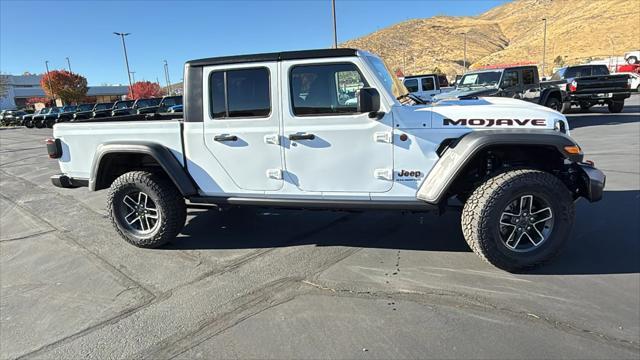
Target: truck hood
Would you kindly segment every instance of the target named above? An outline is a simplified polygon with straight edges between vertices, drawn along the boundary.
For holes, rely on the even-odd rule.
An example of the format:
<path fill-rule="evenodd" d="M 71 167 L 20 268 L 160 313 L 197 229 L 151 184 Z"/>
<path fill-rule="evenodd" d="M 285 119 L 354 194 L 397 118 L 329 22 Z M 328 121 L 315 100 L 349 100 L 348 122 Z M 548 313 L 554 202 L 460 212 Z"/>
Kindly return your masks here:
<path fill-rule="evenodd" d="M 425 106 L 404 106 L 398 107 L 398 116 L 394 118 L 398 129 L 421 129 L 428 128 L 446 130 L 450 130 L 456 133 L 474 130 L 523 129 L 540 130 L 551 130 L 561 126 L 568 133 L 569 127 L 565 116 L 557 111 L 543 106 L 517 99 L 497 97 L 482 97 L 475 99 L 446 99 L 434 102 Z"/>
<path fill-rule="evenodd" d="M 433 97 L 433 101 L 437 101 L 445 99 L 454 99 L 464 97 L 474 97 L 489 96 L 493 95 L 497 93 L 498 89 L 494 87 L 488 87 L 476 88 L 462 87 L 448 92 L 444 92 Z"/>

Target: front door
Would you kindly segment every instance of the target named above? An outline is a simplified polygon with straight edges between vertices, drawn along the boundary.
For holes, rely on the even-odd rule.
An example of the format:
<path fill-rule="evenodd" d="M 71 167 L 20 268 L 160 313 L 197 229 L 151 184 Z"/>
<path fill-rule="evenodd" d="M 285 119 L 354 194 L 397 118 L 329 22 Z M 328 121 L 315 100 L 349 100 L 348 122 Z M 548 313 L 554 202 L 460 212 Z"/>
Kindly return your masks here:
<path fill-rule="evenodd" d="M 285 156 L 286 179 L 303 191 L 331 193 L 363 193 L 388 191 L 392 185 L 393 151 L 392 114 L 385 114 L 379 119 L 371 118 L 369 113 L 357 113 L 357 91 L 364 86 L 371 86 L 355 63 L 329 59 L 325 60 L 295 62 L 289 61 L 282 63 L 282 80 L 281 87 L 289 96 L 283 97 L 283 136 Z"/>
<path fill-rule="evenodd" d="M 208 115 L 205 115 L 204 125 L 204 140 L 213 161 L 218 161 L 236 185 L 241 189 L 256 191 L 277 190 L 282 187 L 282 151 L 279 142 L 279 90 L 277 85 L 278 73 L 277 62 L 257 66 L 249 64 L 206 67 L 204 71 L 204 86 L 205 94 L 209 94 Z"/>

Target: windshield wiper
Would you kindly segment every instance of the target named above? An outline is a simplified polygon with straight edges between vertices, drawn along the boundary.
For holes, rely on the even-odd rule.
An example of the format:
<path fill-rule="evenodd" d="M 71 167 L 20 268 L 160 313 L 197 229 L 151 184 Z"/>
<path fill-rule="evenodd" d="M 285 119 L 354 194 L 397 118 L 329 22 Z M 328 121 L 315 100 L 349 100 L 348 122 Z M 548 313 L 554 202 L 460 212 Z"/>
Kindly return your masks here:
<path fill-rule="evenodd" d="M 412 100 L 418 104 L 427 104 L 427 102 L 418 97 L 417 96 L 410 93 L 405 93 L 405 94 L 398 96 L 397 99 L 400 100 L 407 98 Z"/>

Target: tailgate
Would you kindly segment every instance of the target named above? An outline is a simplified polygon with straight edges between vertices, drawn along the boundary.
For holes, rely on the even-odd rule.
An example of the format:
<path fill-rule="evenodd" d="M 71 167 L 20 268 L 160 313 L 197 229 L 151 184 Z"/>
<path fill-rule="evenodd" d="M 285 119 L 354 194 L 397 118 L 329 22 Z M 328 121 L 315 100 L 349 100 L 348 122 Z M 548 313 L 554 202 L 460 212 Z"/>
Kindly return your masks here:
<path fill-rule="evenodd" d="M 599 75 L 595 76 L 584 77 L 573 79 L 577 84 L 577 88 L 576 93 L 580 94 L 597 93 L 606 93 L 625 92 L 629 91 L 628 84 L 628 75 Z"/>

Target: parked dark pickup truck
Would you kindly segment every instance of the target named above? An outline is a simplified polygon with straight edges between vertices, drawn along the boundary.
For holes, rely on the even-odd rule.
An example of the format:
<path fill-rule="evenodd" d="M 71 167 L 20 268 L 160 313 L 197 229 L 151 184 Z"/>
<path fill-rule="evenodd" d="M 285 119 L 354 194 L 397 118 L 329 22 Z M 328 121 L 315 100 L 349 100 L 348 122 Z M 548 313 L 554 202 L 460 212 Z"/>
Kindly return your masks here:
<path fill-rule="evenodd" d="M 556 86 L 567 91 L 563 110 L 566 111 L 573 105 L 578 106 L 583 110 L 587 110 L 594 105 L 607 105 L 610 112 L 614 113 L 618 113 L 622 111 L 624 106 L 624 100 L 630 96 L 630 87 L 631 83 L 628 75 L 611 75 L 606 65 L 581 65 L 577 66 L 571 66 L 562 68 L 555 72 L 549 81 L 542 84 Z"/>
<path fill-rule="evenodd" d="M 53 119 L 57 118 L 57 114 L 61 112 L 62 108 L 60 107 L 49 107 L 44 109 L 37 115 L 33 115 L 32 121 L 33 125 L 37 128 L 42 128 L 46 126 L 47 122 Z"/>
<path fill-rule="evenodd" d="M 137 114 L 141 114 L 160 113 L 168 111 L 169 107 L 177 105 L 182 105 L 183 101 L 183 96 L 164 96 L 158 105 L 154 106 L 149 106 L 140 108 L 137 110 Z"/>
<path fill-rule="evenodd" d="M 57 123 L 68 121 L 69 121 L 74 118 L 73 117 L 76 112 L 84 112 L 89 111 L 89 112 L 93 109 L 94 105 L 95 104 L 84 103 L 86 104 L 81 104 L 74 107 L 66 112 L 63 108 L 63 112 L 59 113 L 57 119 Z"/>
<path fill-rule="evenodd" d="M 131 106 L 127 108 L 123 109 L 114 109 L 112 112 L 112 116 L 133 115 L 137 114 L 138 109 L 154 106 L 158 106 L 162 98 L 149 98 L 147 99 L 139 99 L 135 100 Z"/>
<path fill-rule="evenodd" d="M 109 109 L 110 111 L 114 103 L 96 103 L 91 110 L 86 111 L 82 111 L 76 112 L 73 116 L 73 120 L 87 119 L 92 118 L 95 111 L 104 110 Z"/>
<path fill-rule="evenodd" d="M 474 71 L 464 74 L 457 84 L 456 90 L 439 94 L 433 97 L 433 101 L 456 98 L 462 99 L 469 98 L 493 96 L 514 98 L 536 103 L 562 112 L 565 95 L 564 90 L 552 85 L 540 84 L 537 66 L 520 66 L 515 67 L 482 70 Z"/>
<path fill-rule="evenodd" d="M 118 101 L 114 103 L 112 107 L 102 109 L 94 110 L 92 114 L 92 118 L 97 118 L 113 116 L 113 111 L 117 110 L 118 109 L 126 109 L 130 108 L 134 101 L 132 100 L 126 100 L 124 101 Z"/>

